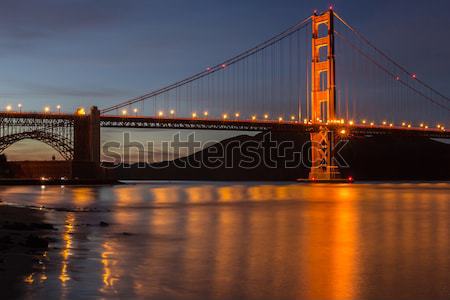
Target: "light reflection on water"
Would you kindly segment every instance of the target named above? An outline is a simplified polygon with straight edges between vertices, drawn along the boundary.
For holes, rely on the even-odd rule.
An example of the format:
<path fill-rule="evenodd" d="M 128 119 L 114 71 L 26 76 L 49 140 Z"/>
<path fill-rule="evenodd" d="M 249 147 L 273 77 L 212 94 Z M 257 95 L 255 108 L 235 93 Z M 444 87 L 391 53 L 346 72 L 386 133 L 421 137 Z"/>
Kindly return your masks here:
<path fill-rule="evenodd" d="M 68 271 L 69 263 L 69 259 L 72 254 L 73 244 L 73 240 L 72 235 L 75 231 L 75 215 L 72 211 L 66 214 L 65 221 L 62 238 L 62 249 L 60 253 L 61 261 L 61 270 L 60 274 L 59 279 L 64 287 L 66 286 L 66 282 L 70 280 L 70 276 Z"/>
<path fill-rule="evenodd" d="M 284 183 L 197 183 L 166 183 L 101 187 L 47 187 L 44 191 L 37 187 L 21 187 L 1 188 L 2 201 L 58 208 L 85 209 L 89 212 L 49 211 L 48 218 L 59 225 L 57 249 L 49 252 L 49 261 L 41 273 L 47 279 L 38 281 L 28 278 L 28 297 L 35 299 L 61 298 L 70 299 L 107 297 L 126 298 L 183 299 L 444 299 L 450 298 L 450 183 L 365 184 L 341 185 L 315 185 Z M 107 227 L 97 226 L 101 220 L 111 224 Z"/>

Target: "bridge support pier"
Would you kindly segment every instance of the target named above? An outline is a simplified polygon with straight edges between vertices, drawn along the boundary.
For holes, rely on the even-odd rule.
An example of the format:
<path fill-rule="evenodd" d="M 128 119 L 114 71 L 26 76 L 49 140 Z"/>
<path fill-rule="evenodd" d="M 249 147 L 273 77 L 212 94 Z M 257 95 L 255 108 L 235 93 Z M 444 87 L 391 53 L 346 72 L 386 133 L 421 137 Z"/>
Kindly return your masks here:
<path fill-rule="evenodd" d="M 331 180 L 335 180 L 340 178 L 340 173 L 338 167 L 334 163 L 333 157 L 332 157 L 334 145 L 334 132 L 329 130 L 326 126 L 321 126 L 318 132 L 314 132 L 310 133 L 311 145 L 311 168 L 309 176 L 309 180 L 316 181 Z"/>
<path fill-rule="evenodd" d="M 72 164 L 72 178 L 79 178 L 98 179 L 102 177 L 102 171 L 100 167 L 100 112 L 96 106 L 93 106 L 90 111 L 90 115 L 85 115 L 78 112 L 74 124 L 74 158 Z"/>

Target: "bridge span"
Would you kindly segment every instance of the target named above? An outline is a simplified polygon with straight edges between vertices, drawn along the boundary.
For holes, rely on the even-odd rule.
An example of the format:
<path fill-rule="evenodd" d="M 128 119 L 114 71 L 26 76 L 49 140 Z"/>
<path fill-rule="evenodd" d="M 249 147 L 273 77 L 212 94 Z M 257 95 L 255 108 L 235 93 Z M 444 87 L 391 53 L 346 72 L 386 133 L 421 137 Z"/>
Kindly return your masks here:
<path fill-rule="evenodd" d="M 48 144 L 86 173 L 96 174 L 100 162 L 101 128 L 121 128 L 250 131 L 288 131 L 308 134 L 312 144 L 319 145 L 311 150 L 313 164 L 309 178 L 329 180 L 339 176 L 333 163 L 334 140 L 368 136 L 409 136 L 449 139 L 450 135 L 447 128 L 450 114 L 450 98 L 435 89 L 416 74 L 408 70 L 374 45 L 331 8 L 321 13 L 316 12 L 277 35 L 239 54 L 176 82 L 150 92 L 101 109 L 93 106 L 88 114 L 82 108 L 74 114 L 12 112 L 10 105 L 7 112 L 0 112 L 0 153 L 15 142 L 25 139 L 36 139 Z"/>
<path fill-rule="evenodd" d="M 356 136 L 383 135 L 404 136 L 419 136 L 431 138 L 450 138 L 450 132 L 444 129 L 415 126 L 387 124 L 356 124 L 352 121 L 337 120 L 333 122 L 315 123 L 293 120 L 286 121 L 260 120 L 216 119 L 198 118 L 167 118 L 161 117 L 100 115 L 97 108 L 93 107 L 89 114 L 38 113 L 0 112 L 0 153 L 17 141 L 24 139 L 36 139 L 48 144 L 56 150 L 67 160 L 100 162 L 100 128 L 147 129 L 198 130 L 256 131 L 260 132 L 275 131 L 288 131 L 302 133 L 310 133 L 317 132 L 324 126 L 336 136 L 343 138 L 350 138 Z"/>

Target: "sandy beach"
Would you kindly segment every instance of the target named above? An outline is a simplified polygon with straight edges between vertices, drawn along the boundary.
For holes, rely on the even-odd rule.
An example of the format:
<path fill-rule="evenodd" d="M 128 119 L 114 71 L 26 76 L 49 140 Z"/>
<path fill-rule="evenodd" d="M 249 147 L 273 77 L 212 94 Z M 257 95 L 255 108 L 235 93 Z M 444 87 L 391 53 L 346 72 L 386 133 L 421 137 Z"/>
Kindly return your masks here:
<path fill-rule="evenodd" d="M 3 299 L 8 299 L 19 298 L 23 291 L 23 287 L 30 275 L 39 270 L 47 253 L 48 247 L 48 241 L 46 237 L 49 233 L 54 230 L 52 225 L 45 223 L 44 214 L 42 211 L 32 209 L 7 206 L 0 202 L 0 287 Z"/>

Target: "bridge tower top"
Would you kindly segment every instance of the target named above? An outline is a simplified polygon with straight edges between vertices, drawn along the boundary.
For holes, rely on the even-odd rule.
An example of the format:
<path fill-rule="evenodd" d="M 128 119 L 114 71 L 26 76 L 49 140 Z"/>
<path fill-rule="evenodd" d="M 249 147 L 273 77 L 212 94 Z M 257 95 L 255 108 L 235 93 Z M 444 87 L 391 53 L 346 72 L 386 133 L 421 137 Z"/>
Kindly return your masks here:
<path fill-rule="evenodd" d="M 331 9 L 319 15 L 316 12 L 312 17 L 312 54 L 311 77 L 311 110 L 312 122 L 317 122 L 337 119 L 335 115 L 336 107 L 335 62 L 334 29 L 334 13 Z"/>

